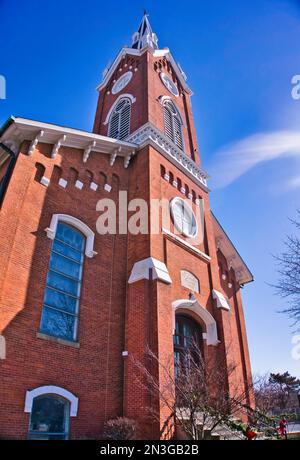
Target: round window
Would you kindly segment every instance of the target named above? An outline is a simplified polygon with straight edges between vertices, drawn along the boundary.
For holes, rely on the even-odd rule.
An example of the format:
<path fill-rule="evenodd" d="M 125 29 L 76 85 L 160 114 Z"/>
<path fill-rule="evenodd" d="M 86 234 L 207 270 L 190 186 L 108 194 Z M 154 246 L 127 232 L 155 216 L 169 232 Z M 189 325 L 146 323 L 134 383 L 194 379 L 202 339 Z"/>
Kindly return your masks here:
<path fill-rule="evenodd" d="M 178 197 L 177 197 L 172 200 L 170 204 L 171 214 L 176 228 L 179 232 L 188 237 L 193 238 L 197 235 L 198 229 L 196 218 L 190 206 L 186 202 L 186 201 Z"/>

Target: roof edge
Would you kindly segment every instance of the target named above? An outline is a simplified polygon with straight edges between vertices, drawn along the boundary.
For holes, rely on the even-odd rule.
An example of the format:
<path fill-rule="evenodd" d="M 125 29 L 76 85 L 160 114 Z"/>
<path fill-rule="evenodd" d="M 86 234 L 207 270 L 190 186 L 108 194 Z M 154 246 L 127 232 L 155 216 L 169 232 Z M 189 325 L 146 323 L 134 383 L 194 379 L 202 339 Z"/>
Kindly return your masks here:
<path fill-rule="evenodd" d="M 246 263 L 235 246 L 225 230 L 213 212 L 211 210 L 211 214 L 216 223 L 219 227 L 230 245 L 235 253 L 236 253 L 242 264 L 248 273 L 249 275 L 249 280 L 245 281 L 246 282 L 241 282 L 242 285 L 248 284 L 252 282 L 254 282 L 254 276 Z"/>

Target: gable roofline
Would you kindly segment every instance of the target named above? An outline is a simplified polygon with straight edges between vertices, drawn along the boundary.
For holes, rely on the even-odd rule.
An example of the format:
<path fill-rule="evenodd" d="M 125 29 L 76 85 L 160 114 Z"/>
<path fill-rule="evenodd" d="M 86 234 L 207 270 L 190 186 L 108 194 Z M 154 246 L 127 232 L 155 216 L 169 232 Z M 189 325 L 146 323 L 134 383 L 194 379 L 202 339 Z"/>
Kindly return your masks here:
<path fill-rule="evenodd" d="M 233 243 L 216 217 L 212 211 L 211 212 L 213 219 L 213 223 L 215 234 L 217 248 L 220 250 L 234 270 L 236 274 L 238 282 L 242 285 L 250 283 L 254 281 L 254 277 L 250 270 L 238 251 Z"/>
<path fill-rule="evenodd" d="M 139 50 L 128 47 L 122 48 L 115 59 L 113 63 L 105 75 L 102 81 L 95 89 L 99 92 L 105 88 L 122 59 L 127 55 L 129 55 L 141 57 L 144 53 L 148 51 L 155 57 L 165 57 L 171 65 L 177 77 L 185 91 L 190 95 L 194 95 L 192 91 L 187 84 L 185 77 L 180 67 L 175 60 L 168 48 L 162 49 L 154 49 L 147 45 L 143 49 Z"/>

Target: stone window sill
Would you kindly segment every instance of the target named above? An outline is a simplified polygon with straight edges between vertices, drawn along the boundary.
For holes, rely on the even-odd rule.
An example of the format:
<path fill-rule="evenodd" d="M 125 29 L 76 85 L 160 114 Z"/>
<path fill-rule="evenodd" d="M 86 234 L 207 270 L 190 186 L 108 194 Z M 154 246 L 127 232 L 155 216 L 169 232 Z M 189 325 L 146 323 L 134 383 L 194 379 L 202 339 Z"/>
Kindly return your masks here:
<path fill-rule="evenodd" d="M 41 339 L 46 340 L 57 343 L 74 348 L 80 348 L 80 346 L 79 342 L 74 342 L 66 340 L 56 337 L 52 336 L 39 332 L 36 335 L 37 338 Z"/>

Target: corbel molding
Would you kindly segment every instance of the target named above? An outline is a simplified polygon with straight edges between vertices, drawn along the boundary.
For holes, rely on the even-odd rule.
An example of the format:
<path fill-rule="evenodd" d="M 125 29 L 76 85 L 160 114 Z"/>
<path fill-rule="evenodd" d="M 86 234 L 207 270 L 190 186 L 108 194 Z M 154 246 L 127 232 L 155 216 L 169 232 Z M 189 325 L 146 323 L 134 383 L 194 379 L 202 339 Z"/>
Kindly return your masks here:
<path fill-rule="evenodd" d="M 96 145 L 96 141 L 93 141 L 92 143 L 88 145 L 84 151 L 83 158 L 83 163 L 86 163 L 89 158 L 90 154 L 92 150 Z"/>
<path fill-rule="evenodd" d="M 40 140 L 43 136 L 44 135 L 44 131 L 42 129 L 36 136 L 31 143 L 29 147 L 28 154 L 28 156 L 31 156 L 36 147 Z"/>
<path fill-rule="evenodd" d="M 66 135 L 64 135 L 59 139 L 58 140 L 53 147 L 51 154 L 51 158 L 53 158 L 54 159 L 57 155 L 60 148 L 62 144 L 62 143 L 66 141 Z"/>

